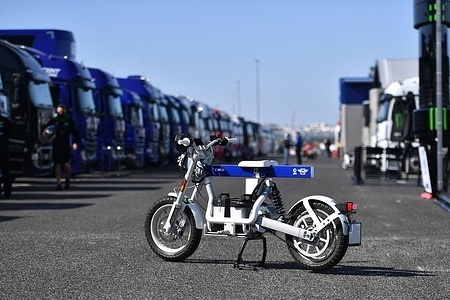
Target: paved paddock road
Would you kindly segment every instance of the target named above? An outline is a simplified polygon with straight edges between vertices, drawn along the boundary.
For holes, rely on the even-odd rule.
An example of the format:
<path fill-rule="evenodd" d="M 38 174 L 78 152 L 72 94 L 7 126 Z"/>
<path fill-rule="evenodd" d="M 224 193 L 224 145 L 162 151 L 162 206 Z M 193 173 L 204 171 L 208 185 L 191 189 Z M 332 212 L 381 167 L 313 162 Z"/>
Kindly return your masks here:
<path fill-rule="evenodd" d="M 49 178 L 21 178 L 15 183 L 12 200 L 0 199 L 0 299 L 346 299 L 448 299 L 450 292 L 450 214 L 433 202 L 420 199 L 421 188 L 412 183 L 402 184 L 373 182 L 355 187 L 351 182 L 351 171 L 340 169 L 338 161 L 322 158 L 311 163 L 316 167 L 315 178 L 310 180 L 281 179 L 277 181 L 287 209 L 299 198 L 312 194 L 324 194 L 341 201 L 356 201 L 359 205 L 358 220 L 363 222 L 363 242 L 361 247 L 350 248 L 340 264 L 326 273 L 315 273 L 299 268 L 290 256 L 284 242 L 267 234 L 268 250 L 266 266 L 255 271 L 234 269 L 233 265 L 242 239 L 204 237 L 197 251 L 183 263 L 164 262 L 151 252 L 146 242 L 143 225 L 146 212 L 151 203 L 180 184 L 177 168 L 161 168 L 144 171 L 126 171 L 119 174 L 99 173 L 83 175 L 75 179 L 69 191 L 54 191 L 54 180 Z M 215 179 L 216 193 L 230 191 L 238 196 L 244 184 L 238 179 Z M 251 259 L 260 256 L 260 245 L 253 241 L 244 257 Z"/>

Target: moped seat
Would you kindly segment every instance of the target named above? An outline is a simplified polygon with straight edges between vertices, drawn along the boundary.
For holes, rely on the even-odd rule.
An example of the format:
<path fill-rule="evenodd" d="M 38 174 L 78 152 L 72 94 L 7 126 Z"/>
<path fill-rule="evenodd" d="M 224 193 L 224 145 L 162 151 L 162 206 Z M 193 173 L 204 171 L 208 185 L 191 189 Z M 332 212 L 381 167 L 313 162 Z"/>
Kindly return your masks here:
<path fill-rule="evenodd" d="M 277 166 L 278 164 L 278 162 L 273 160 L 260 160 L 258 161 L 242 161 L 238 163 L 238 166 L 244 168 L 262 168 L 266 167 Z"/>

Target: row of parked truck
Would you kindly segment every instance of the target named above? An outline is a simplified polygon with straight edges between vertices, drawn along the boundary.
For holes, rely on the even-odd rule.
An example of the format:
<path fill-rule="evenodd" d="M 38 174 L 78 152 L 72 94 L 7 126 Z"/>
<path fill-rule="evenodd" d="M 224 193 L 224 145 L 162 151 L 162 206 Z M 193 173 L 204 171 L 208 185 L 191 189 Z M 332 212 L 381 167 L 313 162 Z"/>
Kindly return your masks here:
<path fill-rule="evenodd" d="M 133 168 L 174 163 L 177 155 L 173 142 L 175 135 L 182 132 L 198 138 L 209 139 L 211 135 L 235 136 L 239 141 L 232 145 L 218 149 L 217 155 L 218 159 L 228 160 L 240 158 L 250 159 L 257 155 L 266 155 L 274 149 L 275 137 L 271 129 L 262 125 L 211 107 L 192 98 L 168 95 L 152 85 L 145 76 L 131 75 L 124 78 L 117 78 L 104 70 L 87 67 L 76 61 L 75 54 L 75 41 L 72 32 L 61 30 L 0 30 L 0 105 L 1 113 L 10 119 L 13 127 L 10 146 L 11 167 L 13 176 L 48 174 L 52 172 L 51 144 L 39 138 L 40 134 L 49 120 L 53 117 L 56 104 L 64 103 L 75 121 L 81 136 L 79 150 L 74 152 L 72 159 L 73 173 L 88 172 L 92 170 L 116 170 L 122 163 Z"/>
<path fill-rule="evenodd" d="M 419 108 L 419 64 L 417 59 L 378 59 L 373 69 L 373 74 L 369 77 L 345 77 L 340 79 L 341 125 L 341 133 L 340 137 L 342 161 L 343 168 L 352 167 L 355 148 L 360 147 L 366 148 L 370 156 L 371 151 L 379 157 L 377 168 L 383 172 L 400 171 L 408 173 L 418 173 L 420 169 L 418 149 L 419 145 L 413 134 L 413 112 Z"/>
<path fill-rule="evenodd" d="M 450 25 L 450 0 L 443 0 L 439 2 L 432 0 L 414 0 L 414 17 L 413 28 L 419 31 L 418 57 L 413 59 L 378 59 L 371 69 L 371 77 L 345 77 L 340 79 L 341 125 L 340 139 L 342 163 L 344 168 L 354 165 L 356 182 L 363 182 L 360 175 L 362 169 L 375 171 L 377 176 L 383 173 L 389 177 L 394 171 L 399 179 L 412 173 L 419 174 L 425 191 L 433 196 L 442 191 L 447 191 L 450 175 L 449 151 L 450 143 L 450 113 L 450 90 L 448 32 Z"/>

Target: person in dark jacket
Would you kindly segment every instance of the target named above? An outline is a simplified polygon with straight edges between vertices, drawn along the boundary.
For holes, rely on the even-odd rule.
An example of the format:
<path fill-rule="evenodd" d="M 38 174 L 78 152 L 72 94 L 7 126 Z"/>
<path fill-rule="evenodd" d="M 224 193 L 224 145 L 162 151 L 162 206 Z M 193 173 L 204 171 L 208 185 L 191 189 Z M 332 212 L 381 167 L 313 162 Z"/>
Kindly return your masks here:
<path fill-rule="evenodd" d="M 296 134 L 295 151 L 296 149 L 297 164 L 300 165 L 302 164 L 302 152 L 303 140 L 301 135 L 300 132 L 297 131 Z"/>
<path fill-rule="evenodd" d="M 6 198 L 8 198 L 11 196 L 12 186 L 12 178 L 10 173 L 9 150 L 9 142 L 11 131 L 11 125 L 10 120 L 2 115 L 0 115 L 0 166 L 1 176 L 0 180 L 3 185 L 3 191 Z"/>
<path fill-rule="evenodd" d="M 330 139 L 328 138 L 327 137 L 324 141 L 325 148 L 328 158 L 331 158 L 332 155 L 330 147 L 331 145 Z"/>
<path fill-rule="evenodd" d="M 68 115 L 66 108 L 62 103 L 57 106 L 57 115 L 48 123 L 46 127 L 51 126 L 55 126 L 55 136 L 52 143 L 53 147 L 53 156 L 52 154 L 55 170 L 55 174 L 57 185 L 56 189 L 61 191 L 62 187 L 61 183 L 62 167 L 64 167 L 65 175 L 65 189 L 69 189 L 70 185 L 71 167 L 70 163 L 72 151 L 77 149 L 79 140 L 79 133 L 74 120 Z"/>
<path fill-rule="evenodd" d="M 283 162 L 284 165 L 288 165 L 289 164 L 290 148 L 292 145 L 291 135 L 288 133 L 284 133 L 283 146 L 284 155 Z"/>

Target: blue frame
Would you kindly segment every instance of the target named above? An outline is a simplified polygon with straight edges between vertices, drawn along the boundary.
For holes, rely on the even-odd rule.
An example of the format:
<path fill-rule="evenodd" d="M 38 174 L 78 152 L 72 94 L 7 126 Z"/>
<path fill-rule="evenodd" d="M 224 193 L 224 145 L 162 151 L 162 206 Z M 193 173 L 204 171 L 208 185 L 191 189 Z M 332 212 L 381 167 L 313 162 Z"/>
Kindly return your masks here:
<path fill-rule="evenodd" d="M 249 167 L 240 167 L 237 165 L 211 165 L 207 167 L 208 176 L 240 177 L 254 177 L 255 179 L 258 173 L 260 178 L 266 177 L 292 178 L 297 179 L 307 179 L 314 178 L 314 167 L 307 165 L 290 165 L 274 166 L 257 168 Z"/>

